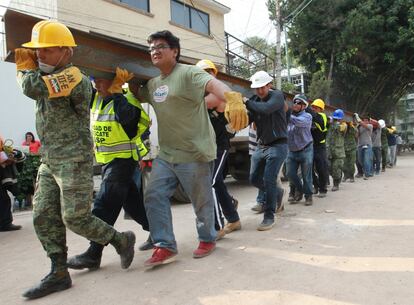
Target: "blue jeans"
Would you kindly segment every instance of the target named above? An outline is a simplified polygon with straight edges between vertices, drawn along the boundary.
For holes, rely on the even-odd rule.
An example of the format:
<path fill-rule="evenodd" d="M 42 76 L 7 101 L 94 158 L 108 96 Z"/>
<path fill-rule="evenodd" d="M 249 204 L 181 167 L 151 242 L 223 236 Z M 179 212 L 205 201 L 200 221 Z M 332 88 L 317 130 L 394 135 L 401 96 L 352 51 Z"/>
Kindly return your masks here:
<path fill-rule="evenodd" d="M 152 171 L 149 179 L 148 186 L 145 191 L 144 200 L 150 228 L 150 233 L 155 245 L 158 247 L 168 248 L 170 251 L 177 252 L 177 246 L 173 230 L 171 207 L 170 200 L 180 182 L 185 192 L 191 200 L 196 216 L 196 224 L 199 240 L 205 242 L 214 242 L 216 238 L 216 232 L 214 224 L 214 199 L 211 184 L 214 165 L 214 161 L 209 162 L 171 163 L 161 159 L 156 158 L 153 163 Z"/>
<path fill-rule="evenodd" d="M 379 173 L 381 169 L 381 147 L 374 147 L 372 148 L 373 154 L 373 172 L 374 170 L 376 174 L 380 174 Z"/>
<path fill-rule="evenodd" d="M 274 219 L 274 214 L 275 212 L 277 199 L 280 195 L 282 191 L 281 187 L 277 186 L 276 179 L 282 165 L 286 158 L 288 150 L 287 144 L 277 144 L 273 146 L 263 146 L 259 145 L 251 157 L 250 182 L 261 191 L 264 192 L 265 199 L 264 208 L 264 218 L 269 219 Z"/>
<path fill-rule="evenodd" d="M 372 151 L 372 147 L 373 146 L 369 145 L 358 146 L 358 161 L 362 166 L 363 172 L 366 177 L 372 176 Z"/>
<path fill-rule="evenodd" d="M 295 151 L 290 151 L 288 155 L 287 162 L 287 173 L 289 180 L 294 186 L 296 191 L 305 194 L 305 198 L 311 197 L 313 193 L 313 182 L 312 178 L 313 162 L 313 146 L 312 144 L 302 150 L 294 152 Z M 301 172 L 303 184 L 298 174 L 299 167 L 301 168 Z"/>

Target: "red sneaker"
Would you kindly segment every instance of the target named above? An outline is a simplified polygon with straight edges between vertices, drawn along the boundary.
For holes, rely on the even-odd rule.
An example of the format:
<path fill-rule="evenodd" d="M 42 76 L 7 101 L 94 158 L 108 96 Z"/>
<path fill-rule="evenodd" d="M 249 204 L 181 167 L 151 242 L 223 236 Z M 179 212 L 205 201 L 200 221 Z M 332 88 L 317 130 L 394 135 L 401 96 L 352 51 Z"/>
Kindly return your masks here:
<path fill-rule="evenodd" d="M 195 251 L 194 249 L 193 256 L 195 258 L 201 258 L 209 255 L 214 250 L 216 246 L 215 242 L 200 242 L 198 247 Z"/>
<path fill-rule="evenodd" d="M 152 267 L 173 262 L 177 253 L 171 251 L 165 248 L 158 247 L 154 247 L 154 250 L 151 258 L 146 261 L 145 261 L 144 265 L 147 267 Z"/>

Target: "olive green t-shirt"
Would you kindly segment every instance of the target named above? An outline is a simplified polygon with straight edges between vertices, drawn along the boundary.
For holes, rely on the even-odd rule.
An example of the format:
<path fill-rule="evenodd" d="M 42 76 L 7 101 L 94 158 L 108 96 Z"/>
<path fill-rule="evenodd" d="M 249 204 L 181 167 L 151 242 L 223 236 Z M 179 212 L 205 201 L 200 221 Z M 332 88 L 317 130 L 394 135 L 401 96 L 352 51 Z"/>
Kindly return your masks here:
<path fill-rule="evenodd" d="M 216 157 L 216 147 L 214 130 L 210 122 L 206 105 L 204 98 L 206 85 L 213 77 L 198 67 L 182 64 L 176 64 L 171 74 L 165 77 L 159 76 L 149 80 L 141 91 L 144 101 L 151 103 L 156 113 L 158 125 L 158 134 L 160 150 L 159 157 L 164 160 L 173 163 L 204 162 L 213 161 Z"/>

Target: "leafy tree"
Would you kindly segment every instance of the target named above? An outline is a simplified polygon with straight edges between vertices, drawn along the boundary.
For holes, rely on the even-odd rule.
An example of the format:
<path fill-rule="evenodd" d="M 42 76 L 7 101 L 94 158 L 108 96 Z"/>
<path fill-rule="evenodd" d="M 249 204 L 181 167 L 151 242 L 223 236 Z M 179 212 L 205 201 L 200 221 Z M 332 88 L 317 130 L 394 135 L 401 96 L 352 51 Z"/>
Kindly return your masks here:
<path fill-rule="evenodd" d="M 324 79 L 328 80 L 329 89 L 326 95 L 327 101 L 358 112 L 368 112 L 377 116 L 382 116 L 390 112 L 408 87 L 414 76 L 414 0 L 319 0 L 314 1 L 295 18 L 289 30 L 292 51 L 299 58 L 299 62 L 311 73 L 318 73 L 313 79 L 317 81 Z M 304 1 L 301 0 L 282 1 L 282 8 L 283 16 L 287 16 Z M 268 0 L 269 13 L 272 19 L 273 10 L 274 0 Z M 310 88 L 316 89 L 317 83 Z"/>

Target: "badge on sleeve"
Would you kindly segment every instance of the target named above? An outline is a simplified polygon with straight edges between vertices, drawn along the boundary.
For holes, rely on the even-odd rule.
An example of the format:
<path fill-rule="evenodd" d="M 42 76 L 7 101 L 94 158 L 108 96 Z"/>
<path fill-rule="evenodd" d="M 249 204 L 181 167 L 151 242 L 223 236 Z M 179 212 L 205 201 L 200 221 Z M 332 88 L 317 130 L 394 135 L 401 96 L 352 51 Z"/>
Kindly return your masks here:
<path fill-rule="evenodd" d="M 74 87 L 81 82 L 82 78 L 82 74 L 77 67 L 70 67 L 60 72 L 55 74 L 46 75 L 42 77 L 47 87 L 49 94 L 49 98 L 55 98 L 69 96 Z"/>

